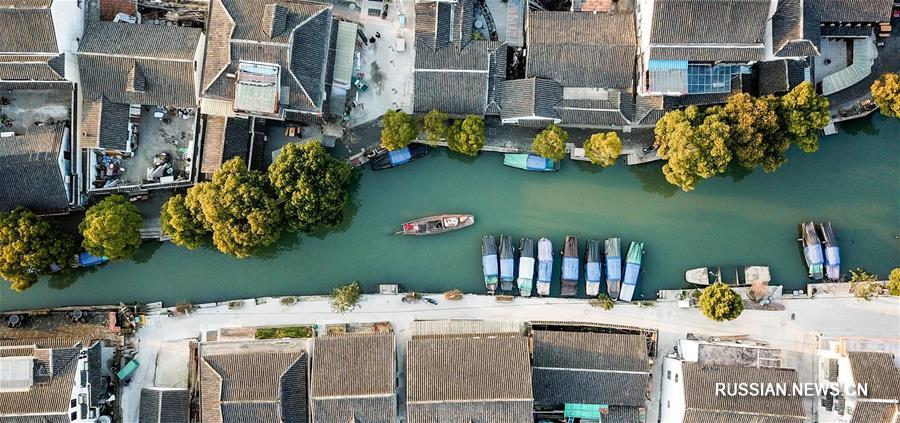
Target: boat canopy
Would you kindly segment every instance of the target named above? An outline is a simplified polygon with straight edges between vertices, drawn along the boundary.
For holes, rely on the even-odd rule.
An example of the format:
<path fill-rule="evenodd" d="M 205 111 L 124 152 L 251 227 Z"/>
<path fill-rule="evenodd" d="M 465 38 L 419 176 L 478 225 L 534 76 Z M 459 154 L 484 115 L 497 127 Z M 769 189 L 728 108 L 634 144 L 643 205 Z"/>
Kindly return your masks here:
<path fill-rule="evenodd" d="M 825 272 L 828 278 L 832 280 L 836 280 L 840 279 L 840 252 L 839 248 L 836 244 L 836 238 L 833 232 L 832 226 L 830 222 L 827 222 L 820 225 L 820 230 L 825 248 L 824 254 L 825 266 Z"/>
<path fill-rule="evenodd" d="M 824 271 L 823 272 L 824 257 L 822 247 L 813 222 L 808 222 L 801 225 L 804 258 L 809 268 L 809 275 L 815 280 L 822 279 Z"/>
<path fill-rule="evenodd" d="M 389 151 L 388 154 L 389 158 L 392 165 L 398 165 L 406 163 L 410 161 L 411 157 L 411 152 L 408 146 L 397 150 Z"/>
<path fill-rule="evenodd" d="M 500 255 L 500 279 L 504 281 L 511 281 L 515 279 L 514 272 L 514 260 L 515 258 L 510 235 L 500 235 L 500 250 L 499 248 Z"/>
<path fill-rule="evenodd" d="M 498 269 L 497 246 L 493 235 L 485 235 L 483 238 L 482 252 L 483 260 L 483 270 L 485 278 L 492 277 L 497 277 L 499 273 Z"/>
<path fill-rule="evenodd" d="M 587 282 L 600 282 L 601 278 L 601 248 L 599 240 L 588 240 L 586 248 L 586 257 L 585 278 Z"/>
<path fill-rule="evenodd" d="M 104 256 L 98 256 L 91 254 L 87 252 L 80 252 L 77 257 L 79 266 L 83 267 L 87 267 L 97 265 L 108 261 L 108 258 Z"/>
<path fill-rule="evenodd" d="M 557 161 L 532 154 L 504 154 L 504 165 L 530 171 L 553 171 L 557 170 Z"/>
<path fill-rule="evenodd" d="M 579 277 L 578 239 L 572 235 L 566 238 L 564 247 L 561 274 L 561 279 L 566 280 L 573 280 L 577 281 Z"/>
<path fill-rule="evenodd" d="M 535 241 L 530 238 L 523 238 L 520 243 L 520 248 L 519 269 L 518 278 L 516 282 L 522 296 L 530 296 L 532 287 L 535 268 Z"/>
<path fill-rule="evenodd" d="M 621 281 L 621 269 L 622 271 L 621 255 L 620 238 L 610 238 L 605 241 L 606 262 L 607 266 L 606 265 L 607 279 L 610 281 Z"/>
<path fill-rule="evenodd" d="M 643 250 L 643 242 L 632 242 L 627 253 L 625 275 L 623 283 L 627 285 L 636 285 L 636 284 L 640 269 Z"/>
<path fill-rule="evenodd" d="M 553 253 L 552 242 L 545 238 L 543 238 L 538 241 L 538 260 L 539 264 L 538 269 L 538 281 L 545 282 L 550 282 L 552 275 Z"/>

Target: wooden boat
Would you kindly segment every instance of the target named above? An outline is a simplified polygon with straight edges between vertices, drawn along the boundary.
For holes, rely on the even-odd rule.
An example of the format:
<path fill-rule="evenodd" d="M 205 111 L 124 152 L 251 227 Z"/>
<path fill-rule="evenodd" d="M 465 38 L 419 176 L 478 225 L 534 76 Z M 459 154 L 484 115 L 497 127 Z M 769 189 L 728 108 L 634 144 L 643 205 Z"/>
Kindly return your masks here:
<path fill-rule="evenodd" d="M 411 144 L 404 148 L 390 151 L 386 150 L 379 152 L 368 161 L 372 170 L 381 170 L 391 168 L 413 161 L 428 154 L 429 150 L 428 146 L 421 144 Z"/>
<path fill-rule="evenodd" d="M 535 270 L 535 241 L 531 238 L 523 238 L 520 242 L 519 250 L 520 252 L 518 278 L 516 282 L 521 296 L 527 297 L 531 296 L 533 285 L 533 281 Z"/>
<path fill-rule="evenodd" d="M 470 214 L 444 214 L 420 218 L 403 223 L 402 230 L 394 234 L 419 236 L 440 234 L 457 230 L 473 225 L 475 221 L 474 215 Z"/>
<path fill-rule="evenodd" d="M 499 240 L 499 279 L 502 291 L 511 291 L 513 287 L 513 282 L 515 279 L 515 252 L 512 246 L 511 238 L 509 235 L 501 234 Z"/>
<path fill-rule="evenodd" d="M 485 285 L 488 292 L 492 294 L 496 291 L 498 283 L 499 270 L 497 250 L 497 245 L 494 235 L 490 234 L 483 235 L 482 250 L 482 260 Z"/>
<path fill-rule="evenodd" d="M 621 241 L 619 237 L 607 238 L 605 242 L 606 270 L 606 274 L 607 292 L 611 299 L 618 300 L 620 294 L 622 269 L 621 246 Z"/>
<path fill-rule="evenodd" d="M 717 282 L 722 282 L 730 286 L 736 287 L 743 286 L 749 286 L 755 283 L 761 283 L 765 284 L 771 281 L 770 271 L 768 266 L 757 266 L 710 266 L 690 269 L 685 272 L 685 279 L 688 283 L 699 286 L 707 286 Z"/>
<path fill-rule="evenodd" d="M 586 294 L 592 297 L 596 297 L 599 293 L 602 276 L 601 251 L 601 241 L 594 239 L 590 239 L 586 242 L 585 253 L 585 282 Z"/>
<path fill-rule="evenodd" d="M 636 291 L 636 286 L 640 271 L 643 253 L 644 253 L 643 242 L 631 242 L 626 258 L 626 262 L 625 269 L 620 296 L 620 300 L 631 302 Z"/>
<path fill-rule="evenodd" d="M 546 296 L 550 294 L 550 288 L 552 275 L 553 261 L 553 249 L 551 241 L 545 238 L 541 238 L 538 242 L 538 265 L 537 288 L 538 295 L 542 296 Z"/>
<path fill-rule="evenodd" d="M 547 172 L 557 171 L 560 167 L 560 162 L 557 160 L 546 158 L 538 155 L 530 154 L 505 154 L 503 164 L 507 166 L 530 171 Z"/>
<path fill-rule="evenodd" d="M 804 258 L 808 268 L 808 274 L 810 278 L 817 281 L 823 279 L 824 275 L 824 256 L 821 243 L 813 222 L 809 222 L 800 224 L 800 238 L 799 240 L 802 244 Z"/>
<path fill-rule="evenodd" d="M 825 272 L 825 276 L 830 280 L 837 281 L 841 278 L 840 263 L 840 250 L 836 243 L 836 239 L 830 222 L 826 222 L 818 225 L 819 234 L 820 234 L 824 248 Z"/>
<path fill-rule="evenodd" d="M 577 287 L 580 275 L 580 262 L 578 244 L 578 239 L 574 236 L 567 236 L 564 243 L 564 247 L 562 251 L 561 278 L 561 287 L 560 296 L 575 296 L 577 293 Z"/>

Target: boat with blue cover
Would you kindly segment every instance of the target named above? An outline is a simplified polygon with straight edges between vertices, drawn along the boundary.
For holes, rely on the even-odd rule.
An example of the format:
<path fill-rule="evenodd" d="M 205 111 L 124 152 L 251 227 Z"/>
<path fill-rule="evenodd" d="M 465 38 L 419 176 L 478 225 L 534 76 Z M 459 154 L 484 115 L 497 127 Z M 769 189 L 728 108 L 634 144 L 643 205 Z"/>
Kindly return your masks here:
<path fill-rule="evenodd" d="M 499 257 L 499 263 L 500 267 L 499 276 L 502 291 L 511 291 L 513 288 L 513 282 L 515 279 L 515 273 L 514 269 L 515 263 L 515 252 L 513 248 L 510 235 L 502 234 L 500 236 Z"/>
<path fill-rule="evenodd" d="M 813 222 L 802 223 L 800 228 L 801 234 L 800 240 L 802 243 L 804 258 L 808 268 L 808 274 L 811 279 L 816 280 L 822 280 L 824 275 L 824 256 L 821 242 Z"/>
<path fill-rule="evenodd" d="M 505 154 L 503 164 L 512 167 L 529 171 L 544 172 L 548 172 L 557 171 L 560 167 L 560 161 L 532 154 Z"/>
<path fill-rule="evenodd" d="M 499 270 L 497 248 L 495 237 L 491 234 L 487 234 L 483 236 L 482 251 L 482 256 L 484 279 L 486 288 L 488 292 L 493 294 L 496 290 L 498 284 Z"/>
<path fill-rule="evenodd" d="M 521 239 L 519 249 L 520 254 L 518 278 L 516 282 L 520 295 L 526 297 L 531 296 L 533 285 L 533 281 L 535 269 L 535 259 L 536 249 L 535 241 L 531 238 L 526 238 Z"/>
<path fill-rule="evenodd" d="M 602 252 L 601 241 L 594 239 L 590 239 L 586 242 L 585 255 L 585 287 L 587 296 L 596 297 L 599 293 L 602 276 Z"/>
<path fill-rule="evenodd" d="M 619 237 L 607 238 L 605 242 L 606 270 L 606 274 L 607 292 L 611 299 L 618 300 L 620 294 L 622 269 L 621 246 L 621 241 Z"/>
<path fill-rule="evenodd" d="M 550 294 L 550 288 L 552 275 L 553 261 L 553 249 L 551 241 L 546 238 L 541 238 L 538 242 L 538 265 L 537 288 L 538 295 L 542 296 L 546 296 Z"/>
<path fill-rule="evenodd" d="M 91 267 L 108 262 L 108 257 L 104 256 L 97 256 L 85 251 L 82 251 L 74 256 L 71 265 L 72 268 L 87 267 Z M 63 269 L 55 262 L 50 265 L 51 272 L 57 272 Z"/>
<path fill-rule="evenodd" d="M 643 242 L 631 242 L 626 258 L 626 262 L 624 275 L 621 292 L 619 298 L 624 301 L 632 301 L 636 288 L 637 281 L 640 273 L 642 258 L 644 252 L 643 247 Z"/>
<path fill-rule="evenodd" d="M 824 247 L 825 275 L 829 280 L 836 281 L 841 278 L 840 263 L 840 250 L 836 243 L 836 239 L 830 222 L 819 224 L 818 228 Z"/>
<path fill-rule="evenodd" d="M 428 146 L 421 144 L 412 144 L 401 149 L 388 151 L 386 150 L 379 153 L 370 159 L 369 163 L 372 170 L 381 170 L 391 168 L 413 161 L 428 154 L 429 150 Z"/>
<path fill-rule="evenodd" d="M 577 293 L 577 287 L 580 275 L 580 263 L 578 243 L 577 237 L 571 235 L 566 237 L 562 253 L 561 276 L 561 283 L 560 296 L 575 296 Z"/>

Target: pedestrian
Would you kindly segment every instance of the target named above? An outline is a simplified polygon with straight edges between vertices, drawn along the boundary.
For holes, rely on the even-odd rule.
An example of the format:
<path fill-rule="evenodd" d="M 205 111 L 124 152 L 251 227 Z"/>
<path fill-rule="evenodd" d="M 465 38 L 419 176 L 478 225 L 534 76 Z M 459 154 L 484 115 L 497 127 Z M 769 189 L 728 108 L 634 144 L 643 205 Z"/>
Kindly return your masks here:
<path fill-rule="evenodd" d="M 381 38 L 381 36 L 380 32 L 376 32 L 375 36 L 377 37 L 375 38 Z"/>
<path fill-rule="evenodd" d="M 375 41 L 376 43 L 376 39 L 375 37 L 371 37 L 369 41 L 370 41 L 370 43 L 374 45 Z"/>

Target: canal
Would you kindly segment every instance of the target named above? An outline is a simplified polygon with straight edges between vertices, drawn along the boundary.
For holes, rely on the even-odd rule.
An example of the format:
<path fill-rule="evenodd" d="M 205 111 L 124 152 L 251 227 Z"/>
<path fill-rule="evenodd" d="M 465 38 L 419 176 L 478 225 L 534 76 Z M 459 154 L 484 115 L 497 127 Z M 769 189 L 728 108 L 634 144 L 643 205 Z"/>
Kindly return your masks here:
<path fill-rule="evenodd" d="M 483 292 L 480 253 L 481 234 L 488 232 L 551 238 L 557 250 L 567 234 L 577 235 L 580 240 L 621 236 L 625 246 L 632 240 L 645 241 L 646 253 L 638 289 L 649 300 L 658 289 L 683 287 L 683 270 L 710 264 L 760 264 L 772 266 L 773 282 L 801 290 L 807 280 L 796 240 L 801 220 L 832 221 L 841 247 L 844 270 L 858 266 L 885 277 L 892 267 L 900 264 L 900 121 L 877 116 L 843 126 L 840 134 L 823 139 L 819 153 L 806 156 L 793 147 L 787 164 L 774 174 L 737 171 L 702 182 L 694 192 L 684 193 L 664 181 L 659 163 L 628 167 L 621 163 L 609 170 L 567 160 L 558 174 L 535 174 L 501 166 L 502 156 L 490 152 L 470 161 L 440 150 L 410 165 L 382 172 L 364 171 L 344 225 L 329 232 L 312 236 L 286 236 L 265 257 L 239 260 L 222 255 L 210 247 L 191 251 L 166 243 L 147 243 L 135 260 L 110 264 L 68 277 L 45 279 L 20 295 L 3 286 L 0 290 L 0 310 L 67 305 L 189 300 L 195 303 L 270 295 L 324 294 L 338 284 L 358 279 L 369 293 L 380 283 L 399 283 L 413 290 L 440 292 L 456 287 L 468 292 Z M 477 225 L 465 230 L 436 237 L 410 238 L 391 235 L 404 220 L 442 212 L 470 212 L 476 214 Z"/>

